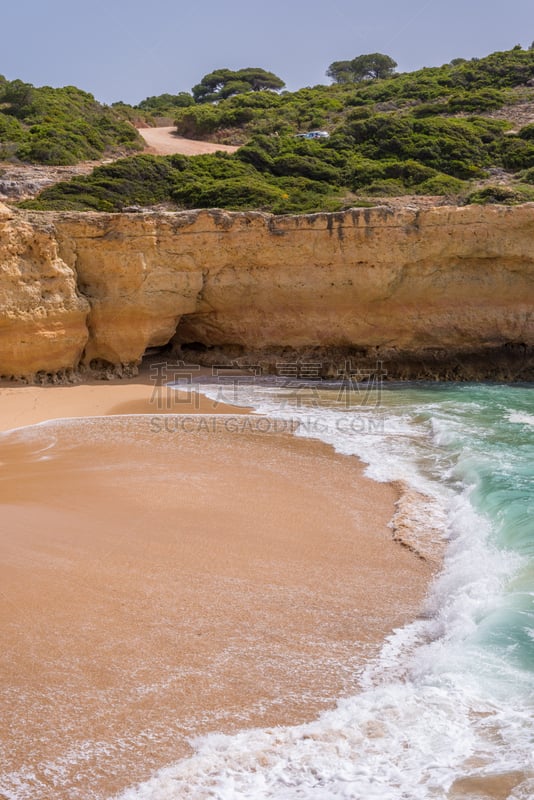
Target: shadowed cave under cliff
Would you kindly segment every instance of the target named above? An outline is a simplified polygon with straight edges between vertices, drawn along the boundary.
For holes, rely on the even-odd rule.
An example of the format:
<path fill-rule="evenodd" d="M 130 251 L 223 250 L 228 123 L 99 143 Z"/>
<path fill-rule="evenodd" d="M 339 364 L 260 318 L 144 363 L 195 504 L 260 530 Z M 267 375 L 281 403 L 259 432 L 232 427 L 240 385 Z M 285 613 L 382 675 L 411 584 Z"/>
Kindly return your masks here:
<path fill-rule="evenodd" d="M 166 344 L 147 348 L 142 359 L 143 364 L 158 360 L 210 367 L 219 366 L 241 368 L 259 367 L 263 375 L 278 376 L 281 372 L 281 365 L 311 363 L 319 365 L 317 377 L 321 379 L 336 380 L 347 364 L 362 374 L 362 380 L 371 379 L 380 373 L 385 380 L 452 381 L 530 381 L 534 379 L 534 349 L 523 342 L 507 342 L 502 345 L 454 354 L 445 348 L 427 347 L 415 352 L 407 352 L 394 348 L 366 347 L 345 344 L 319 345 L 312 342 L 305 346 L 294 347 L 271 344 L 260 348 L 250 348 L 242 344 L 229 341 L 215 344 L 195 337 L 196 321 L 203 315 L 191 314 L 180 317 L 174 334 Z"/>

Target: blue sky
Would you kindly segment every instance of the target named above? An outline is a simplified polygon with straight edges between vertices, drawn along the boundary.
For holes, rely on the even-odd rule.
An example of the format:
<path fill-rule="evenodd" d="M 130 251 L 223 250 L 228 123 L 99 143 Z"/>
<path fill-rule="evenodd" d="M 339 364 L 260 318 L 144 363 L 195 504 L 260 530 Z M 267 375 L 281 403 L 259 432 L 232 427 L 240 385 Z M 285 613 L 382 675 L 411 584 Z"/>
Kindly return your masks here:
<path fill-rule="evenodd" d="M 101 102 L 120 100 L 135 103 L 149 95 L 188 90 L 213 68 L 259 66 L 273 71 L 286 81 L 288 89 L 328 82 L 324 73 L 331 61 L 351 58 L 362 53 L 381 51 L 394 57 L 402 71 L 444 63 L 455 57 L 481 56 L 519 44 L 529 46 L 534 39 L 534 0 L 350 0 L 251 0 L 203 1 L 163 0 L 18 0 L 5 4 L 1 16 L 0 72 L 9 79 L 20 78 L 36 85 L 76 85 L 93 93 Z"/>

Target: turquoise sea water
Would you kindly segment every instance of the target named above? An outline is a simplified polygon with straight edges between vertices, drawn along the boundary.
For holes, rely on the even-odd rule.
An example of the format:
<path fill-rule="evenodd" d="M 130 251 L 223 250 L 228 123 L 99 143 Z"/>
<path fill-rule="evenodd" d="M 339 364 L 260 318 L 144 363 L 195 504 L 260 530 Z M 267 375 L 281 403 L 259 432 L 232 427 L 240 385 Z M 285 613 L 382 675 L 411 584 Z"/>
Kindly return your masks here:
<path fill-rule="evenodd" d="M 297 727 L 250 731 L 232 736 L 213 735 L 199 739 L 195 756 L 161 772 L 150 781 L 123 794 L 123 800 L 185 798 L 230 800 L 258 798 L 329 800 L 334 798 L 412 800 L 491 797 L 499 780 L 501 796 L 522 800 L 534 797 L 534 394 L 533 386 L 456 385 L 408 386 L 371 393 L 311 389 L 297 394 L 287 387 L 241 386 L 239 398 L 226 396 L 220 385 L 202 388 L 211 397 L 250 405 L 273 418 L 299 420 L 298 435 L 316 437 L 332 444 L 339 452 L 359 456 L 367 465 L 367 473 L 377 481 L 399 480 L 427 498 L 413 518 L 421 539 L 437 532 L 447 544 L 443 568 L 431 586 L 422 617 L 392 635 L 362 676 L 362 691 L 312 723 Z"/>

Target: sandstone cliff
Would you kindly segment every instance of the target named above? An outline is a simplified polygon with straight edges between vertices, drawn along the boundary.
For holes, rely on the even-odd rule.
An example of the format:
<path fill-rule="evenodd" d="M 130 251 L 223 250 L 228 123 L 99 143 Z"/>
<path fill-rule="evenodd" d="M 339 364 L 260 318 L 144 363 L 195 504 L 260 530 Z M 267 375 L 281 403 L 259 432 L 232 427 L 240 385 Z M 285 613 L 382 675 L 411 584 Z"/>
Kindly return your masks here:
<path fill-rule="evenodd" d="M 262 214 L 215 211 L 110 215 L 85 213 L 0 213 L 0 376 L 23 375 L 76 368 L 81 363 L 131 364 L 139 361 L 147 348 L 172 342 L 184 351 L 193 342 L 196 351 L 215 348 L 216 358 L 249 354 L 276 361 L 280 353 L 357 356 L 364 364 L 382 358 L 390 375 L 405 377 L 497 377 L 526 379 L 532 372 L 534 277 L 534 204 L 514 207 L 443 207 L 424 210 L 359 209 L 337 214 L 277 217 Z"/>
<path fill-rule="evenodd" d="M 30 222 L 22 215 L 13 213 L 0 204 L 0 375 L 7 376 L 31 375 L 39 371 L 56 372 L 69 367 L 74 368 L 79 362 L 88 339 L 87 320 L 90 304 L 77 292 L 75 272 L 59 257 L 54 228 L 46 218 Z"/>

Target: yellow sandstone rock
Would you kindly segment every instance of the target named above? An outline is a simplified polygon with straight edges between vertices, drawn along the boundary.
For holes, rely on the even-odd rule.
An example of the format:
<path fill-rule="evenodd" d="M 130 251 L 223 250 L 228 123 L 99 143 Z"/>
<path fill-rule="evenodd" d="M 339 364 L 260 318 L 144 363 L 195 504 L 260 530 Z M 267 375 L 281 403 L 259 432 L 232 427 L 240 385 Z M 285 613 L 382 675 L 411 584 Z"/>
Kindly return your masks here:
<path fill-rule="evenodd" d="M 88 338 L 87 319 L 90 304 L 77 292 L 75 272 L 60 259 L 54 229 L 44 218 L 38 222 L 28 222 L 25 217 L 0 206 L 0 376 L 30 376 L 40 371 L 53 373 L 63 370 L 77 367 Z"/>
<path fill-rule="evenodd" d="M 383 358 L 390 372 L 408 377 L 427 377 L 418 366 L 430 357 L 453 373 L 466 354 L 477 355 L 477 364 L 490 363 L 495 354 L 525 364 L 534 336 L 532 315 L 534 295 L 534 203 L 516 207 L 492 206 L 442 207 L 424 210 L 358 209 L 337 214 L 274 217 L 265 214 L 216 211 L 127 214 L 9 212 L 5 220 L 0 209 L 0 334 L 0 375 L 53 371 L 98 360 L 115 364 L 138 362 L 147 347 L 173 341 L 223 347 L 236 345 L 251 353 L 290 347 L 297 351 L 338 349 L 361 354 L 365 358 Z M 492 374 L 481 366 L 483 377 Z"/>

